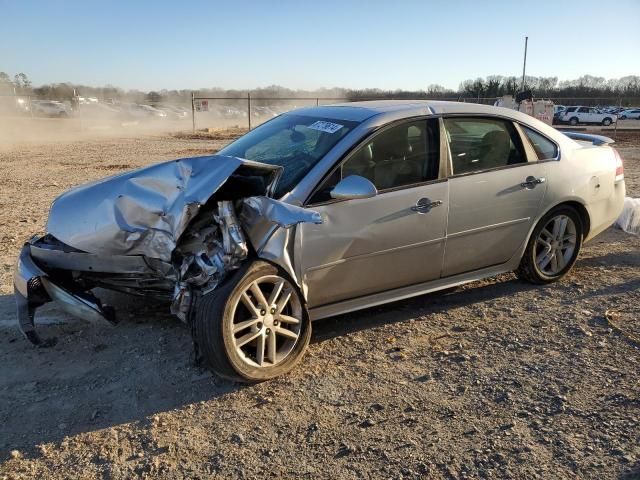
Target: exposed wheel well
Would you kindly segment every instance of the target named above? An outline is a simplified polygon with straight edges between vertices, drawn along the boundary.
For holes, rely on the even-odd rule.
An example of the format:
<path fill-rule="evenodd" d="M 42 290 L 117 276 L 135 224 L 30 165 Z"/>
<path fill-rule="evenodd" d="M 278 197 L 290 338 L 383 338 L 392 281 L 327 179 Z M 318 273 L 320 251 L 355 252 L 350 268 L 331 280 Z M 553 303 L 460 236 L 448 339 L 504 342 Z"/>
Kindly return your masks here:
<path fill-rule="evenodd" d="M 576 201 L 568 201 L 557 205 L 553 208 L 557 208 L 558 206 L 565 205 L 571 206 L 573 208 L 579 213 L 582 221 L 584 230 L 583 235 L 584 239 L 588 236 L 590 229 L 590 218 L 588 213 L 585 207 L 580 203 Z"/>

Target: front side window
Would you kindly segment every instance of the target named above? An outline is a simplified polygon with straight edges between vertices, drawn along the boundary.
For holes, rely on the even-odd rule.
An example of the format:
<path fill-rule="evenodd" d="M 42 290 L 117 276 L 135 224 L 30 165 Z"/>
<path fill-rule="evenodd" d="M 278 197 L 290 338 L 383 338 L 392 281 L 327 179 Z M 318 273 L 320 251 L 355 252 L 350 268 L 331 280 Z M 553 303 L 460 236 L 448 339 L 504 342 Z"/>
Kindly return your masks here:
<path fill-rule="evenodd" d="M 522 126 L 522 129 L 532 145 L 535 151 L 538 160 L 552 159 L 557 157 L 558 151 L 557 145 L 541 134 L 527 127 Z"/>
<path fill-rule="evenodd" d="M 283 174 L 278 183 L 275 194 L 276 198 L 280 197 L 293 188 L 311 169 L 320 160 L 336 145 L 338 141 L 354 128 L 358 122 L 291 114 L 285 114 L 265 123 L 248 133 L 218 152 L 219 155 L 231 156 L 283 167 Z"/>
<path fill-rule="evenodd" d="M 527 162 L 521 139 L 511 122 L 495 118 L 475 118 L 454 117 L 444 119 L 452 161 L 453 175 L 483 171 Z"/>
<path fill-rule="evenodd" d="M 390 189 L 437 179 L 438 175 L 439 155 L 437 122 L 429 122 L 422 120 L 393 127 L 377 135 L 354 153 L 342 166 L 342 177 L 353 175 L 360 175 L 370 180 L 378 190 Z"/>
<path fill-rule="evenodd" d="M 381 191 L 405 187 L 437 179 L 439 174 L 439 127 L 437 118 L 405 123 L 389 128 L 375 135 L 351 154 L 323 183 L 310 202 L 317 203 L 330 200 L 330 191 L 341 179 L 351 175 L 357 175 L 368 179 Z"/>

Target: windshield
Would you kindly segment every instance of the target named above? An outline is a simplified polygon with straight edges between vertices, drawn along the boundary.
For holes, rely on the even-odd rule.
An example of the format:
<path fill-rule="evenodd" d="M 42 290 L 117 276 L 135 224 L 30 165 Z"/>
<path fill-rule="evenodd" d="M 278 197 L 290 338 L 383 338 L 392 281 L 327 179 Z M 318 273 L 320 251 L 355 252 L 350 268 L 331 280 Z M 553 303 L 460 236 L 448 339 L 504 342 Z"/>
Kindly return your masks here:
<path fill-rule="evenodd" d="M 245 159 L 283 167 L 283 174 L 278 183 L 275 194 L 276 198 L 280 197 L 293 188 L 334 145 L 358 124 L 357 122 L 318 117 L 289 114 L 285 114 L 265 123 L 241 137 L 220 151 L 219 155 L 233 156 Z"/>

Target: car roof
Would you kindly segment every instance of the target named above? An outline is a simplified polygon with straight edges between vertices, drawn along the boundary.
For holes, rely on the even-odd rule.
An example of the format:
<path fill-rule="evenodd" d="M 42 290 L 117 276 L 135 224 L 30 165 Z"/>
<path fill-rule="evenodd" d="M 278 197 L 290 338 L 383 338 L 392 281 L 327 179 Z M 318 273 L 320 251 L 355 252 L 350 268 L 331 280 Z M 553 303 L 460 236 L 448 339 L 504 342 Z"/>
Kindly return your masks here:
<path fill-rule="evenodd" d="M 520 113 L 511 109 L 474 103 L 430 100 L 374 100 L 343 103 L 298 109 L 290 113 L 297 114 L 356 121 L 363 121 L 377 115 L 393 114 L 393 116 L 409 117 L 421 115 L 456 113 L 503 115 L 514 117 L 519 117 Z"/>

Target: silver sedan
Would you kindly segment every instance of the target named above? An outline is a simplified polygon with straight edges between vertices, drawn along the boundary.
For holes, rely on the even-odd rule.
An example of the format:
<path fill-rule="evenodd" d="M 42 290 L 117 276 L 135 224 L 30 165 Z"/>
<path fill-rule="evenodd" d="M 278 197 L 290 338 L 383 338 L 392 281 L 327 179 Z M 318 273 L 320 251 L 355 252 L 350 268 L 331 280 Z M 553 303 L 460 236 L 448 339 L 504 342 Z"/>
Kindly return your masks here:
<path fill-rule="evenodd" d="M 117 323 L 116 310 L 102 303 L 92 291 L 102 287 L 166 302 L 173 313 L 192 328 L 197 358 L 220 375 L 247 382 L 266 380 L 288 371 L 300 361 L 311 337 L 311 321 L 443 289 L 513 270 L 524 280 L 540 284 L 556 281 L 569 273 L 583 244 L 611 225 L 622 211 L 625 189 L 622 160 L 607 137 L 562 133 L 524 114 L 501 108 L 449 102 L 382 101 L 344 104 L 297 110 L 275 117 L 232 143 L 216 154 L 161 163 L 76 188 L 57 198 L 51 207 L 46 236 L 33 238 L 21 251 L 14 279 L 20 329 L 32 343 L 43 343 L 34 328 L 35 308 L 52 300 L 68 312 L 89 320 Z"/>

